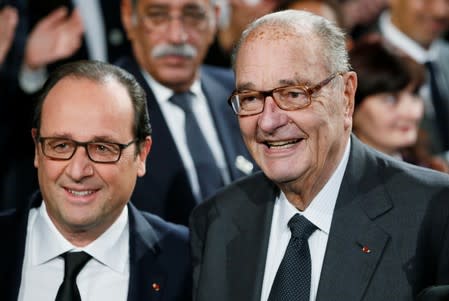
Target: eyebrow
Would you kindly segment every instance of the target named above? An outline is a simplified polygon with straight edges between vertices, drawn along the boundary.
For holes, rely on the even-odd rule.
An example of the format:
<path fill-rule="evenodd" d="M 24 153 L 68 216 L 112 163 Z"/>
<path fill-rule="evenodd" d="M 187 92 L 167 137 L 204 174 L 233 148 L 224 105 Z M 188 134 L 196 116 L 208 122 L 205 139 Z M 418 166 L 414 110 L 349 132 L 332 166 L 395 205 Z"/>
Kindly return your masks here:
<path fill-rule="evenodd" d="M 310 81 L 304 81 L 292 79 L 282 79 L 278 81 L 279 85 L 278 87 L 294 85 L 310 85 Z M 255 85 L 251 82 L 243 82 L 245 83 L 238 84 L 236 87 L 236 91 L 249 90 L 255 90 Z"/>
<path fill-rule="evenodd" d="M 102 136 L 94 136 L 93 138 L 86 140 L 81 141 L 82 142 L 107 142 L 118 143 L 116 139 L 110 136 L 104 135 L 100 135 Z M 75 140 L 79 141 L 78 139 L 74 139 L 73 135 L 68 133 L 54 133 L 50 135 L 39 135 L 43 137 L 48 137 L 64 139 L 68 139 Z"/>

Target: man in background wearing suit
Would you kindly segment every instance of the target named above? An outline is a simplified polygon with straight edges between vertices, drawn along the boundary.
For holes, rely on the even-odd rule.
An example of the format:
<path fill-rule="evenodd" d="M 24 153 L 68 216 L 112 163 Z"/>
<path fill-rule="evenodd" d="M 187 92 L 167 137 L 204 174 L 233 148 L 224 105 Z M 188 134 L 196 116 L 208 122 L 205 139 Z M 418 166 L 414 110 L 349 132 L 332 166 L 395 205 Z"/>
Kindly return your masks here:
<path fill-rule="evenodd" d="M 289 10 L 267 15 L 253 22 L 244 32 L 235 52 L 236 89 L 229 100 L 239 119 L 240 128 L 247 147 L 263 172 L 236 182 L 193 210 L 191 220 L 194 301 L 213 300 L 271 300 L 365 300 L 412 300 L 412 287 L 409 278 L 413 276 L 417 234 L 429 200 L 439 198 L 448 200 L 449 176 L 417 167 L 389 158 L 361 143 L 351 132 L 357 78 L 356 73 L 350 70 L 344 35 L 337 27 L 325 19 L 304 11 Z"/>
<path fill-rule="evenodd" d="M 389 8 L 379 17 L 379 30 L 381 34 L 387 41 L 417 62 L 427 68 L 426 84 L 419 90 L 425 101 L 425 113 L 422 125 L 429 135 L 429 142 L 433 153 L 443 156 L 449 162 L 449 43 L 441 37 L 449 28 L 449 1 L 441 0 L 428 1 L 424 0 L 389 0 Z"/>
<path fill-rule="evenodd" d="M 137 178 L 145 174 L 145 161 L 152 144 L 150 124 L 146 107 L 145 94 L 132 75 L 113 65 L 91 61 L 83 61 L 63 65 L 49 77 L 38 100 L 32 134 L 35 144 L 35 157 L 34 164 L 38 171 L 40 190 L 28 207 L 7 211 L 0 214 L 1 236 L 8 241 L 0 250 L 3 260 L 0 266 L 0 300 L 56 300 L 124 300 L 190 300 L 191 273 L 187 231 L 185 227 L 168 223 L 156 216 L 138 211 L 129 201 Z M 79 274 L 70 275 L 74 261 L 83 264 L 73 269 Z M 63 299 L 68 295 L 79 299 Z"/>
<path fill-rule="evenodd" d="M 140 201 L 136 205 L 139 209 L 147 210 L 176 223 L 187 224 L 189 215 L 193 207 L 212 194 L 219 188 L 244 175 L 251 173 L 253 167 L 239 132 L 236 118 L 225 113 L 230 110 L 225 101 L 233 89 L 233 78 L 231 70 L 201 65 L 202 61 L 214 35 L 218 13 L 218 6 L 211 0 L 124 0 L 122 4 L 122 20 L 134 52 L 134 58 L 124 58 L 116 63 L 134 75 L 147 92 L 150 119 L 155 129 L 153 136 L 155 141 L 147 165 L 147 174 L 138 181 L 133 196 Z M 181 105 L 190 106 L 189 112 Z"/>

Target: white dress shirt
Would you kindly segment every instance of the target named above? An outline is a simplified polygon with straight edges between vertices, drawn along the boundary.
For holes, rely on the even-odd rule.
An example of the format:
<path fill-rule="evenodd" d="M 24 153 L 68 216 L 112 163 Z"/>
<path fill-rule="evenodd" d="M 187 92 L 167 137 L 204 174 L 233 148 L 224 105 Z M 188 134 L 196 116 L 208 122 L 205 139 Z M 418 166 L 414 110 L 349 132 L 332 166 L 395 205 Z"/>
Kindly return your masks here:
<path fill-rule="evenodd" d="M 318 228 L 309 238 L 308 242 L 311 255 L 311 281 L 310 300 L 312 301 L 316 299 L 317 292 L 325 253 L 331 225 L 334 209 L 341 184 L 348 160 L 350 151 L 350 139 L 349 139 L 342 159 L 331 177 L 322 189 L 303 212 L 294 207 L 287 199 L 284 193 L 281 192 L 280 196 L 275 200 L 268 248 L 261 297 L 261 301 L 267 301 L 277 272 L 277 271 L 284 256 L 291 234 L 288 224 L 289 220 L 297 213 L 302 214 Z"/>
<path fill-rule="evenodd" d="M 77 283 L 82 301 L 95 301 L 102 300 L 123 301 L 127 300 L 129 280 L 129 237 L 128 210 L 126 206 L 119 217 L 110 228 L 94 241 L 84 248 L 78 248 L 74 246 L 60 234 L 48 216 L 44 202 L 40 207 L 30 210 L 27 230 L 24 260 L 22 268 L 22 276 L 18 301 L 54 300 L 64 275 L 64 260 L 60 255 L 68 251 L 84 251 L 92 256 L 91 260 L 86 264 L 77 277 Z"/>
<path fill-rule="evenodd" d="M 150 74 L 143 70 L 141 71 L 153 92 L 173 138 L 187 173 L 192 190 L 195 197 L 199 202 L 202 201 L 197 174 L 194 165 L 192 157 L 188 148 L 187 141 L 185 133 L 184 124 L 185 115 L 183 110 L 178 106 L 168 100 L 173 94 L 172 90 L 162 85 L 152 78 Z M 194 94 L 192 108 L 199 126 L 210 148 L 217 165 L 219 168 L 225 185 L 230 182 L 230 177 L 222 147 L 219 140 L 218 136 L 210 110 L 208 106 L 206 98 L 201 88 L 201 84 L 199 80 L 195 81 L 189 90 Z"/>
<path fill-rule="evenodd" d="M 99 0 L 73 0 L 74 6 L 80 10 L 80 13 L 85 30 L 84 34 L 86 41 L 86 45 L 89 59 L 93 60 L 106 61 L 108 60 L 107 45 L 107 35 L 105 29 L 104 23 L 104 19 L 101 7 Z"/>

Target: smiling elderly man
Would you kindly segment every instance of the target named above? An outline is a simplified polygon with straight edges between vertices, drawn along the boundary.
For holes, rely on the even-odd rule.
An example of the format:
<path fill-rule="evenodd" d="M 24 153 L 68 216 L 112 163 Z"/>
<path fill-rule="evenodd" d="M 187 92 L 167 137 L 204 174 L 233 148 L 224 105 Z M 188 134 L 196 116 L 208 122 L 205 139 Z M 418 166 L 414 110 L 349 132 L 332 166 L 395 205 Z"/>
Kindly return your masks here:
<path fill-rule="evenodd" d="M 192 253 L 194 264 L 194 301 L 233 301 L 349 300 L 353 301 L 412 300 L 412 285 L 408 279 L 413 273 L 417 234 L 428 202 L 449 186 L 448 176 L 395 161 L 362 144 L 351 132 L 357 77 L 355 72 L 350 71 L 343 33 L 326 19 L 303 11 L 284 11 L 264 16 L 253 23 L 246 29 L 236 49 L 234 67 L 236 78 L 236 89 L 229 101 L 239 121 L 242 136 L 252 156 L 263 171 L 233 184 L 213 198 L 195 209 L 191 218 Z M 449 199 L 448 190 L 437 198 Z"/>

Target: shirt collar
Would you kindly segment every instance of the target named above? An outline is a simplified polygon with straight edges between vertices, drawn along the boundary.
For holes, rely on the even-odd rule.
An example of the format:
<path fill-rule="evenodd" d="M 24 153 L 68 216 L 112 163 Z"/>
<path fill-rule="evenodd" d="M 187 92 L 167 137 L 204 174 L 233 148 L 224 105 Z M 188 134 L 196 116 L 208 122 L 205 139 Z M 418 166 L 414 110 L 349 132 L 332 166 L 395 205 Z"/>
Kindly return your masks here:
<path fill-rule="evenodd" d="M 141 68 L 141 72 L 153 92 L 155 97 L 158 102 L 163 102 L 168 101 L 170 97 L 174 94 L 174 91 L 156 81 L 148 72 L 142 69 Z M 191 87 L 190 88 L 190 92 L 191 92 L 195 95 L 201 95 L 202 93 L 201 87 L 201 83 L 198 77 L 193 83 Z"/>
<path fill-rule="evenodd" d="M 381 34 L 393 45 L 408 55 L 416 61 L 422 64 L 428 61 L 434 61 L 438 57 L 438 53 L 440 48 L 440 42 L 437 40 L 432 43 L 429 49 L 425 49 L 397 28 L 391 21 L 390 11 L 386 11 L 381 14 L 379 21 L 379 26 Z"/>
<path fill-rule="evenodd" d="M 283 228 L 288 229 L 288 221 L 298 212 L 303 215 L 319 229 L 329 235 L 334 210 L 339 190 L 348 161 L 350 150 L 350 139 L 348 139 L 344 154 L 332 176 L 306 209 L 302 213 L 288 201 L 283 191 L 278 198 L 277 202 L 279 206 L 279 211 L 280 217 L 279 221 L 283 224 Z"/>
<path fill-rule="evenodd" d="M 46 208 L 44 201 L 39 208 L 33 225 L 30 224 L 31 230 L 31 249 L 35 251 L 32 257 L 32 265 L 38 265 L 43 264 L 68 251 L 76 250 L 77 251 L 84 251 L 89 254 L 96 260 L 116 271 L 121 273 L 125 272 L 129 258 L 129 235 L 128 208 L 125 206 L 118 218 L 103 234 L 90 244 L 83 248 L 78 248 L 74 246 L 67 240 L 63 236 L 57 229 L 49 217 Z"/>

